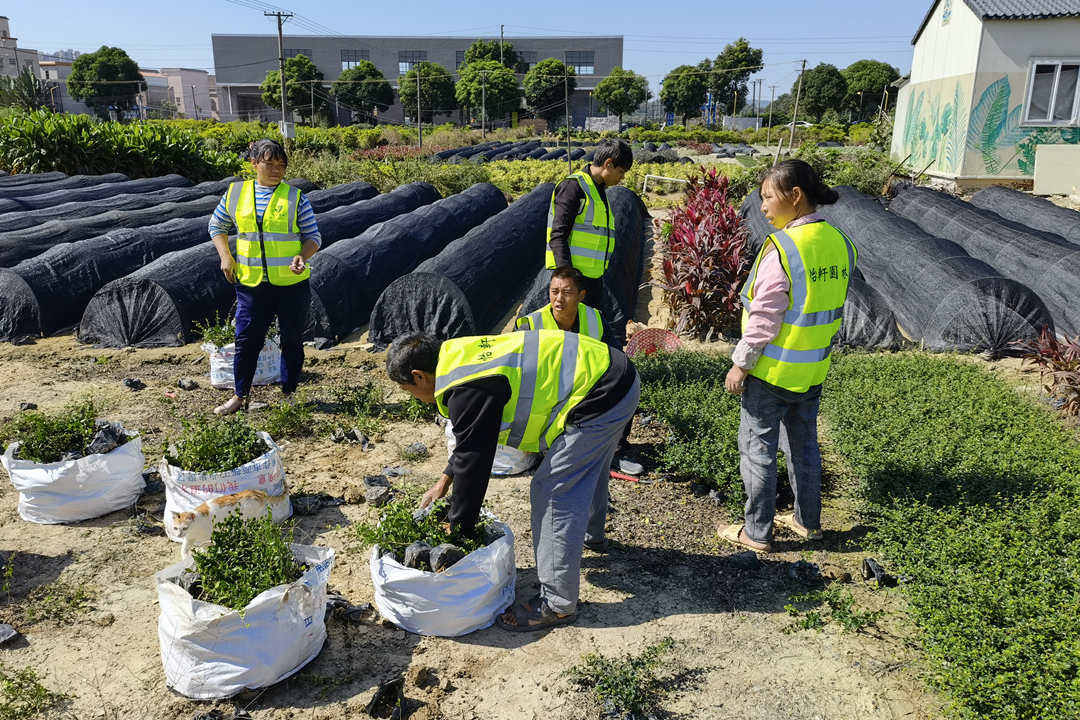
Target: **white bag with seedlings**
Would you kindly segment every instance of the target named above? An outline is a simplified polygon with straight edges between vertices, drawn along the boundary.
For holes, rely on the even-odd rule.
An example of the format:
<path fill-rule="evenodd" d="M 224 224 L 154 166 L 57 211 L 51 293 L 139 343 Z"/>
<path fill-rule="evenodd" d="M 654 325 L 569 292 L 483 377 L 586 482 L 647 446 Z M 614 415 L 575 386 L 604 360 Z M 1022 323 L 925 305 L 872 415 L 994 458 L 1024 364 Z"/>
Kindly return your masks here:
<path fill-rule="evenodd" d="M 267 446 L 267 452 L 255 459 L 229 471 L 217 473 L 207 473 L 188 471 L 172 465 L 163 457 L 159 466 L 159 473 L 165 487 L 164 525 L 167 536 L 174 541 L 181 542 L 173 515 L 189 512 L 211 499 L 247 490 L 261 490 L 269 496 L 278 496 L 287 493 L 284 469 L 279 449 L 268 433 L 260 431 L 258 435 Z M 289 510 L 281 519 L 291 516 L 291 505 Z M 279 518 L 275 512 L 275 522 Z"/>
<path fill-rule="evenodd" d="M 530 471 L 537 466 L 542 458 L 542 454 L 523 451 L 504 445 L 496 445 L 496 451 L 491 472 L 492 476 L 505 476 L 521 474 Z M 456 439 L 453 433 L 452 423 L 448 418 L 445 423 L 445 433 L 447 442 L 448 456 L 452 454 L 456 444 Z"/>
<path fill-rule="evenodd" d="M 54 524 L 83 521 L 133 506 L 146 486 L 142 474 L 144 462 L 140 437 L 134 433 L 126 432 L 120 424 L 100 422 L 108 432 L 126 435 L 128 441 L 105 452 L 91 452 L 81 457 L 43 464 L 17 458 L 20 442 L 11 442 L 0 459 L 19 495 L 18 514 L 26 521 L 44 524 Z M 97 441 L 96 437 L 88 449 L 92 451 Z"/>
<path fill-rule="evenodd" d="M 335 552 L 330 548 L 292 544 L 291 548 L 296 561 L 308 567 L 303 575 L 292 583 L 271 588 L 256 596 L 241 612 L 193 598 L 184 585 L 191 575 L 192 560 L 177 563 L 157 573 L 156 579 L 160 609 L 158 629 L 161 654 L 167 685 L 180 694 L 192 699 L 213 699 L 230 697 L 245 690 L 267 687 L 293 675 L 319 654 L 326 638 L 325 619 L 328 583 Z"/>
<path fill-rule="evenodd" d="M 374 590 L 374 602 L 380 614 L 405 630 L 423 635 L 456 637 L 490 626 L 514 601 L 516 572 L 513 533 L 507 525 L 489 515 L 491 543 L 464 556 L 439 573 L 408 567 L 390 554 L 382 555 L 378 547 L 372 547 L 370 567 Z"/>
<path fill-rule="evenodd" d="M 201 345 L 201 349 L 209 354 L 210 366 L 210 382 L 213 387 L 219 389 L 234 389 L 234 371 L 235 343 L 230 343 L 220 348 L 208 342 Z M 252 385 L 266 385 L 280 382 L 281 351 L 278 342 L 273 338 L 267 338 L 259 354 Z"/>

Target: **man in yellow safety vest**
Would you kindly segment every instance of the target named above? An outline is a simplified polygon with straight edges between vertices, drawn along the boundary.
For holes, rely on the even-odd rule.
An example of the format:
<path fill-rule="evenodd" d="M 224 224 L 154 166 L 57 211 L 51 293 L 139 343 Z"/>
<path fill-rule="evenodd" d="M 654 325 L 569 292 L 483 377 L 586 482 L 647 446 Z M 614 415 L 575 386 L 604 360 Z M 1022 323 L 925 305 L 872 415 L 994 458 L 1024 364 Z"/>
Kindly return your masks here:
<path fill-rule="evenodd" d="M 625 354 L 587 336 L 553 329 L 441 340 L 419 332 L 397 338 L 387 351 L 388 376 L 421 402 L 435 403 L 442 415 L 452 420 L 456 445 L 442 477 L 423 495 L 422 508 L 454 489 L 448 519 L 452 528 L 470 529 L 478 519 L 498 444 L 533 452 L 546 452 L 531 482 L 531 528 L 540 592 L 537 597 L 511 608 L 498 619 L 500 626 L 512 631 L 531 631 L 575 621 L 582 550 L 586 541 L 603 541 L 608 494 L 598 492 L 600 478 L 606 478 L 621 432 L 634 413 L 641 390 L 636 370 Z"/>

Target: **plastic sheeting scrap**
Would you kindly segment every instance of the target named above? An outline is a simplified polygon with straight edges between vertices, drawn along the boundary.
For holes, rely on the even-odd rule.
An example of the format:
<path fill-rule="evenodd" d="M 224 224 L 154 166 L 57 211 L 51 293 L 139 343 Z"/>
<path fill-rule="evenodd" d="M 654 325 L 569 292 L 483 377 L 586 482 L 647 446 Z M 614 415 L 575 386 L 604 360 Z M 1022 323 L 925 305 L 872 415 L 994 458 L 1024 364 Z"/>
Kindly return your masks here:
<path fill-rule="evenodd" d="M 306 335 L 339 340 L 354 329 L 368 323 L 378 296 L 393 280 L 413 270 L 423 260 L 440 251 L 454 240 L 506 207 L 506 201 L 502 192 L 489 183 L 478 183 L 460 193 L 393 218 L 371 228 L 358 236 L 341 241 L 321 254 L 312 272 L 312 323 Z"/>
<path fill-rule="evenodd" d="M 994 212 L 1005 219 L 1022 224 L 1034 229 L 1059 235 L 1069 242 L 1080 245 L 1080 212 L 1059 206 L 1046 199 L 1034 196 L 1002 186 L 991 186 L 977 191 L 970 202 L 977 207 Z"/>

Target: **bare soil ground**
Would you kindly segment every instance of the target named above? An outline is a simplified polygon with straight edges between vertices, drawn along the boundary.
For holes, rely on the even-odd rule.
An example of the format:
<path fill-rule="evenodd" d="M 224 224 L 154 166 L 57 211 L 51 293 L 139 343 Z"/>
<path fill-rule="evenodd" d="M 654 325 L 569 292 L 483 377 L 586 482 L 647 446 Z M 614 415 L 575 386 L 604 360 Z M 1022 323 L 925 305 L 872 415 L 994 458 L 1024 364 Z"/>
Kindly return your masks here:
<path fill-rule="evenodd" d="M 43 674 L 45 686 L 69 696 L 50 718 L 232 718 L 244 711 L 257 720 L 359 718 L 379 684 L 405 674 L 411 716 L 419 720 L 529 718 L 564 720 L 598 717 L 597 708 L 564 675 L 588 653 L 634 654 L 668 636 L 677 643 L 662 673 L 671 692 L 665 701 L 666 718 L 751 719 L 939 718 L 941 702 L 927 690 L 898 591 L 874 589 L 859 578 L 864 529 L 844 498 L 847 472 L 825 443 L 826 471 L 831 486 L 825 505 L 825 541 L 807 544 L 780 531 L 776 552 L 755 561 L 716 540 L 715 524 L 727 520 L 725 509 L 651 469 L 639 483 L 613 479 L 609 537 L 615 543 L 608 554 L 584 554 L 581 615 L 575 625 L 532 636 L 510 634 L 494 627 L 455 639 L 421 637 L 385 625 L 372 615 L 357 623 L 330 617 L 327 643 L 319 656 L 290 680 L 218 703 L 189 701 L 166 688 L 159 654 L 154 573 L 179 559 L 178 546 L 161 535 L 140 532 L 161 519 L 164 500 L 160 487 L 152 487 L 131 510 L 72 525 L 33 525 L 18 518 L 16 491 L 0 482 L 0 561 L 15 568 L 5 593 L 0 594 L 0 621 L 11 622 L 23 634 L 0 651 L 0 662 L 8 669 L 30 667 Z M 228 395 L 209 387 L 207 358 L 196 344 L 164 350 L 95 349 L 64 335 L 25 346 L 0 345 L 0 423 L 12 418 L 23 401 L 53 410 L 78 397 L 91 395 L 109 417 L 143 433 L 147 464 L 155 467 L 168 436 L 179 432 L 181 420 L 205 414 Z M 426 487 L 442 470 L 446 450 L 442 429 L 433 423 L 393 423 L 369 451 L 328 439 L 334 416 L 316 410 L 314 436 L 281 442 L 290 491 L 343 496 L 348 502 L 296 519 L 296 541 L 333 547 L 337 553 L 330 586 L 358 606 L 373 601 L 367 549 L 356 544 L 352 523 L 376 518 L 376 510 L 362 503 L 361 479 L 388 466 L 407 466 L 408 474 L 391 482 Z M 368 353 L 359 338 L 329 350 L 309 350 L 303 386 L 311 399 L 326 398 L 333 385 L 374 379 L 388 386 L 387 402 L 405 399 L 385 381 L 382 355 Z M 789 632 L 793 621 L 784 608 L 792 594 L 821 588 L 834 581 L 853 594 L 859 611 L 882 610 L 885 617 L 862 632 L 844 633 L 836 626 Z M 529 477 L 494 479 L 486 503 L 515 530 L 519 594 L 533 592 L 536 581 L 528 518 Z M 658 327 L 669 325 L 658 290 L 643 290 L 637 319 Z M 663 429 L 637 422 L 631 437 L 647 459 L 663 441 Z M 420 439 L 432 452 L 422 463 L 402 460 L 402 448 Z M 277 389 L 258 388 L 252 400 L 277 402 Z M 175 384 L 182 377 L 197 378 L 200 388 L 183 392 Z M 121 381 L 130 376 L 145 382 L 145 390 L 131 391 Z M 83 603 L 71 595 L 81 586 L 90 597 Z"/>

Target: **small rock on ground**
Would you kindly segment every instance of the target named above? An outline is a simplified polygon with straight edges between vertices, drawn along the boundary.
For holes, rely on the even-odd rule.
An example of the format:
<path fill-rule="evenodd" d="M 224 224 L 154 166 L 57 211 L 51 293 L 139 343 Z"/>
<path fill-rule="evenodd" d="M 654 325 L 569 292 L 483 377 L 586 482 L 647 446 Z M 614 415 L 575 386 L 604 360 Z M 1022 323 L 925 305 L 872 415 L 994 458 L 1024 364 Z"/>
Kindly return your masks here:
<path fill-rule="evenodd" d="M 177 381 L 177 386 L 182 389 L 186 391 L 191 391 L 196 389 L 200 386 L 195 380 L 188 378 L 182 378 Z"/>
<path fill-rule="evenodd" d="M 36 410 L 38 407 L 36 403 L 30 402 L 23 402 L 19 404 L 19 411 L 29 411 Z"/>
<path fill-rule="evenodd" d="M 145 383 L 136 378 L 128 377 L 122 380 L 122 383 L 127 387 L 133 391 L 138 391 L 143 389 L 146 387 Z"/>

